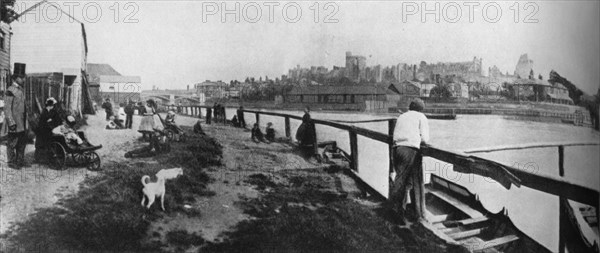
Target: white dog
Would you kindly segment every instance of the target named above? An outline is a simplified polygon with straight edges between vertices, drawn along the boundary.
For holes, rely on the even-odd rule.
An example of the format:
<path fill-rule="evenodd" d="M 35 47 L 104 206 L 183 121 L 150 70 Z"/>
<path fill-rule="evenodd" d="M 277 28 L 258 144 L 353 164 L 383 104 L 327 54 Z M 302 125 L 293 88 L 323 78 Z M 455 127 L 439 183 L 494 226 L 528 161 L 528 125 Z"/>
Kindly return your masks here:
<path fill-rule="evenodd" d="M 175 168 L 171 169 L 162 169 L 156 174 L 157 182 L 146 182 L 151 178 L 147 175 L 144 175 L 141 180 L 144 187 L 143 190 L 143 194 L 141 205 L 144 206 L 144 201 L 147 197 L 148 203 L 145 207 L 149 209 L 154 202 L 156 197 L 160 197 L 162 210 L 165 211 L 164 204 L 164 197 L 166 192 L 165 185 L 165 181 L 168 179 L 173 179 L 180 175 L 183 175 L 183 170 L 180 168 Z"/>

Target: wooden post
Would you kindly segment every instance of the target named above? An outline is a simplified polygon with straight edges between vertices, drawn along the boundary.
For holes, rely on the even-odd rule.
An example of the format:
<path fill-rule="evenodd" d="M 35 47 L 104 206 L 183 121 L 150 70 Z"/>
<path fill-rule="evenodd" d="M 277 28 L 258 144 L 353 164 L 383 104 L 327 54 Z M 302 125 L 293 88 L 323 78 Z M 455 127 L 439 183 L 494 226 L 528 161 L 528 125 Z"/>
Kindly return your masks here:
<path fill-rule="evenodd" d="M 563 147 L 562 145 L 558 147 L 558 153 L 559 171 L 559 175 L 560 177 L 564 177 L 564 145 Z"/>
<path fill-rule="evenodd" d="M 285 119 L 285 132 L 286 138 L 290 138 L 291 136 L 290 122 L 290 118 L 286 116 Z"/>
<path fill-rule="evenodd" d="M 312 124 L 314 128 L 314 134 L 313 151 L 314 151 L 313 153 L 320 163 L 320 160 L 321 162 L 318 150 L 318 137 L 317 133 L 316 124 L 312 123 Z"/>
<path fill-rule="evenodd" d="M 394 165 L 393 156 L 394 158 L 393 149 L 393 143 L 390 143 L 389 146 L 389 171 L 390 173 L 394 171 Z M 390 119 L 388 122 L 388 135 L 393 136 L 396 123 L 396 119 Z"/>
<path fill-rule="evenodd" d="M 260 115 L 257 111 L 257 113 L 255 113 L 256 123 L 257 124 L 260 126 Z"/>
<path fill-rule="evenodd" d="M 223 113 L 222 117 L 223 115 L 223 123 L 226 123 L 227 122 L 226 109 L 227 108 L 223 107 L 223 111 L 222 111 Z M 239 119 L 238 120 L 239 122 Z"/>
<path fill-rule="evenodd" d="M 566 207 L 564 204 L 566 199 L 562 197 L 559 197 L 559 240 L 558 253 L 564 253 L 566 247 L 565 236 L 565 232 L 567 223 L 566 216 L 565 211 L 566 213 Z M 564 146 L 558 146 L 558 156 L 559 176 L 564 178 Z"/>
<path fill-rule="evenodd" d="M 413 182 L 414 200 L 413 200 L 415 209 L 415 213 L 420 219 L 425 217 L 424 209 L 425 211 L 425 195 L 423 175 L 422 160 L 422 155 L 419 151 L 418 157 L 419 155 L 416 171 L 413 176 Z"/>
<path fill-rule="evenodd" d="M 356 131 L 352 130 L 350 132 L 349 130 L 350 144 L 351 159 L 352 157 L 351 164 L 351 169 L 352 169 L 357 172 L 358 172 L 358 153 L 357 136 Z"/>

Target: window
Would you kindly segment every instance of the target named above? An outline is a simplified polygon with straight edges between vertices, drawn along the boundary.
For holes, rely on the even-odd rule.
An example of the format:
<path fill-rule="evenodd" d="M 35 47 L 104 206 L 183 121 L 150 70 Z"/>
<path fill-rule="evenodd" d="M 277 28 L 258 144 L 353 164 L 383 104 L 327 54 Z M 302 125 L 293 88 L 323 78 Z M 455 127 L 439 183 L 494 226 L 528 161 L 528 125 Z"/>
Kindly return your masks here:
<path fill-rule="evenodd" d="M 0 50 L 5 50 L 5 33 L 0 31 Z"/>

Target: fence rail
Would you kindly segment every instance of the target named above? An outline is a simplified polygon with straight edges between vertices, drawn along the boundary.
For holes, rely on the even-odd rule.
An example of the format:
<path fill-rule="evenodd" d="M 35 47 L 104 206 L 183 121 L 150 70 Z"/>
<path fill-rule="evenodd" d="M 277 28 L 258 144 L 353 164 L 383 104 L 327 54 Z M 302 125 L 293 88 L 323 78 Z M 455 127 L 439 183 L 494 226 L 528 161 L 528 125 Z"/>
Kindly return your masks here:
<path fill-rule="evenodd" d="M 445 150 L 431 146 L 427 147 L 424 151 L 424 155 L 452 164 L 467 167 L 473 167 L 486 168 L 493 171 L 499 168 L 504 168 L 515 176 L 520 179 L 520 185 L 560 197 L 572 200 L 598 208 L 600 200 L 600 194 L 597 190 L 576 184 L 562 178 L 532 173 L 497 162 L 470 155 L 468 153 L 489 152 L 516 149 L 555 147 L 559 147 L 559 158 L 564 157 L 564 146 L 600 145 L 598 143 L 592 142 L 570 143 L 564 143 L 554 143 L 530 144 L 473 150 L 469 150 L 463 153 Z M 351 169 L 356 172 L 360 171 L 358 160 L 358 154 L 359 152 L 357 136 L 362 136 L 388 145 L 391 151 L 393 144 L 393 140 L 392 136 L 395 125 L 396 119 L 392 119 L 372 120 L 376 122 L 388 121 L 388 134 L 367 129 L 326 120 L 313 119 L 314 124 L 328 126 L 347 131 L 350 143 Z M 285 119 L 285 131 L 286 137 L 291 138 L 290 119 L 302 120 L 302 117 L 283 113 L 259 111 L 253 110 L 243 110 L 244 113 L 250 113 L 254 114 L 258 123 L 261 115 L 277 116 Z M 202 117 L 201 108 L 207 109 L 211 106 L 167 106 L 167 109 L 175 110 L 186 115 Z M 559 159 L 560 176 L 564 175 L 564 159 Z M 390 151 L 390 168 L 393 164 L 393 156 Z M 317 150 L 317 145 L 318 138 L 315 138 L 315 155 Z"/>

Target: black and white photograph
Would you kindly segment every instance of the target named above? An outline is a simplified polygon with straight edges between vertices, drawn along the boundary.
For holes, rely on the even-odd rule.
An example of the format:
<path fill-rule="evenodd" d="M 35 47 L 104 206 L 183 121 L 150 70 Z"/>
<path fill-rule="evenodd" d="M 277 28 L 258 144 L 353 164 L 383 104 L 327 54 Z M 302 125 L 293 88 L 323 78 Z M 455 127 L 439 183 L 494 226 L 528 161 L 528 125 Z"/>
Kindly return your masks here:
<path fill-rule="evenodd" d="M 600 140 L 600 0 L 405 1 L 358 0 L 354 1 L 144 0 L 0 0 L 0 252 L 423 252 L 467 253 L 472 252 L 540 252 L 599 253 Z"/>

